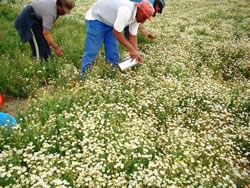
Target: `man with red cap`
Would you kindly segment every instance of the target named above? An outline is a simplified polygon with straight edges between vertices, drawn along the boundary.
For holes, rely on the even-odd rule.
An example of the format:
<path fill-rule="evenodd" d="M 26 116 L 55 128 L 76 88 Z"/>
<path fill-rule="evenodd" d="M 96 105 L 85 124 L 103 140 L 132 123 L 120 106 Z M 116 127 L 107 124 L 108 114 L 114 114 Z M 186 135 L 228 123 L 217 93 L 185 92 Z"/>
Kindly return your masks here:
<path fill-rule="evenodd" d="M 55 50 L 55 51 L 58 56 L 63 56 L 63 53 L 59 46 L 54 41 L 51 35 L 51 32 L 53 25 L 60 15 L 61 16 L 66 14 L 70 14 L 71 11 L 75 6 L 74 0 L 36 0 L 30 4 L 25 7 L 17 17 L 15 23 L 15 27 L 20 37 L 23 42 L 29 42 L 32 50 L 33 57 L 38 57 L 38 58 L 47 60 L 51 54 L 50 46 Z"/>
<path fill-rule="evenodd" d="M 105 53 L 105 58 L 107 62 L 114 66 L 119 62 L 119 53 L 118 42 L 120 42 L 124 47 L 128 49 L 131 57 L 136 59 L 137 61 L 142 62 L 142 58 L 139 54 L 137 47 L 137 37 L 136 37 L 139 25 L 139 23 L 143 23 L 153 15 L 155 11 L 152 5 L 148 0 L 144 0 L 139 3 L 132 2 L 127 0 L 97 0 L 93 5 L 87 13 L 85 19 L 87 35 L 86 37 L 85 46 L 82 62 L 82 76 L 85 74 L 87 69 L 91 66 L 99 51 L 101 47 L 102 43 L 104 43 Z M 130 41 L 126 40 L 122 33 L 124 28 L 129 24 Z"/>
<path fill-rule="evenodd" d="M 165 0 L 149 0 L 149 1 L 153 6 L 155 10 L 155 13 L 152 15 L 153 17 L 156 16 L 156 13 L 160 13 L 161 14 L 163 9 L 165 6 Z M 139 31 L 146 37 L 152 39 L 156 38 L 156 36 L 152 33 L 147 31 L 143 23 L 142 22 L 139 26 Z M 127 40 L 128 39 L 129 41 L 129 28 L 127 25 L 124 30 L 124 34 Z M 143 0 L 131 0 L 129 1 L 136 2 L 140 2 Z"/>

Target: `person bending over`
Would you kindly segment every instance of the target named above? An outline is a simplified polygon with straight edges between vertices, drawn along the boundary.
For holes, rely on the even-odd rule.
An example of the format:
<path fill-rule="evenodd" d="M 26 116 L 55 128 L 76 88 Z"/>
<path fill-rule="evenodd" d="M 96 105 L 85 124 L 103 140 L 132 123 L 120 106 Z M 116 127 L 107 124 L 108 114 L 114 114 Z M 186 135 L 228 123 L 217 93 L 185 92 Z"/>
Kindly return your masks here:
<path fill-rule="evenodd" d="M 82 76 L 85 74 L 87 69 L 91 66 L 99 51 L 104 42 L 105 58 L 107 62 L 114 66 L 119 62 L 119 54 L 118 41 L 126 48 L 127 48 L 131 57 L 137 59 L 137 61 L 142 62 L 142 58 L 139 54 L 137 47 L 137 34 L 139 23 L 144 23 L 148 19 L 154 14 L 154 9 L 152 5 L 146 0 L 139 3 L 135 3 L 127 0 L 97 0 L 89 10 L 86 15 L 85 19 L 87 35 L 86 36 L 85 47 L 82 62 Z M 130 28 L 130 41 L 126 40 L 123 34 L 123 30 L 128 24 Z"/>
<path fill-rule="evenodd" d="M 156 16 L 156 13 L 162 13 L 162 11 L 165 6 L 165 0 L 149 0 L 150 2 L 153 6 L 155 10 L 155 14 L 154 12 L 153 17 Z M 156 38 L 156 37 L 152 32 L 148 32 L 145 27 L 143 23 L 142 22 L 139 26 L 139 30 L 144 36 L 149 38 L 152 39 Z M 129 27 L 127 27 L 129 26 L 125 27 L 124 31 L 124 35 L 128 41 L 129 39 Z M 139 2 L 142 0 L 129 0 L 135 2 Z"/>
<path fill-rule="evenodd" d="M 38 57 L 47 61 L 51 54 L 50 46 L 54 49 L 58 57 L 59 56 L 63 56 L 63 53 L 59 45 L 55 43 L 51 35 L 51 31 L 54 24 L 58 18 L 58 17 L 63 16 L 67 14 L 70 14 L 71 10 L 76 6 L 73 0 L 36 0 L 30 4 L 25 7 L 17 17 L 15 21 L 15 27 L 21 39 L 24 43 L 29 42 L 32 52 L 33 57 Z"/>

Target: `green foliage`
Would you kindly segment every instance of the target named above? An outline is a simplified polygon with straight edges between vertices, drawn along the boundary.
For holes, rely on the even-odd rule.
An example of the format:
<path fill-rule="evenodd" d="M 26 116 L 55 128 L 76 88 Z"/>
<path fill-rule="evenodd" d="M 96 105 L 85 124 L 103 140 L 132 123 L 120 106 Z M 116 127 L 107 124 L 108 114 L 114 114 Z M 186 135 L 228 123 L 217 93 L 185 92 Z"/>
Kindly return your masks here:
<path fill-rule="evenodd" d="M 0 128 L 0 186 L 20 186 L 37 187 L 41 186 L 60 187 L 219 187 L 246 187 L 250 184 L 248 175 L 249 157 L 249 114 L 250 110 L 249 95 L 249 25 L 249 4 L 242 1 L 227 0 L 197 1 L 187 0 L 169 1 L 163 16 L 157 15 L 146 27 L 158 37 L 152 41 L 138 34 L 139 50 L 144 61 L 142 65 L 123 73 L 106 63 L 104 49 L 102 48 L 92 67 L 82 81 L 78 81 L 86 31 L 80 19 L 91 4 L 88 0 L 77 0 L 76 13 L 58 19 L 52 31 L 52 36 L 64 51 L 64 57 L 60 58 L 53 54 L 48 62 L 38 62 L 30 57 L 29 45 L 21 43 L 12 25 L 18 10 L 6 4 L 0 6 L 1 31 L 0 36 L 0 92 L 12 96 L 30 97 L 28 109 L 19 113 L 17 117 L 18 125 L 12 130 Z M 127 55 L 127 50 L 120 45 L 121 57 Z"/>
<path fill-rule="evenodd" d="M 137 170 L 137 166 L 141 165 L 140 164 L 146 168 L 147 167 L 149 162 L 148 159 L 140 158 L 135 158 L 137 159 L 132 159 L 127 161 L 126 163 L 125 161 L 125 165 L 124 170 L 125 170 L 127 174 L 131 174 Z"/>
<path fill-rule="evenodd" d="M 8 21 L 13 22 L 11 21 L 15 20 L 16 17 L 18 13 L 18 10 L 17 9 L 13 9 L 11 8 L 6 4 L 1 4 L 0 9 L 1 14 L 0 15 L 0 19 L 3 21 Z"/>
<path fill-rule="evenodd" d="M 63 59 L 55 57 L 54 51 L 52 58 L 47 62 L 42 62 L 38 63 L 35 59 L 31 58 L 31 52 L 28 44 L 23 44 L 19 38 L 14 28 L 13 23 L 17 15 L 17 10 L 5 4 L 0 7 L 1 32 L 0 37 L 1 41 L 0 50 L 1 57 L 0 58 L 0 91 L 10 96 L 21 97 L 29 97 L 37 89 L 41 87 L 45 83 L 58 79 L 58 71 L 59 67 L 66 63 L 73 65 L 79 69 L 80 67 L 80 54 L 82 53 L 84 35 L 80 35 L 76 28 L 82 27 L 79 23 L 70 19 L 60 19 L 58 20 L 55 28 L 56 32 L 52 34 L 64 52 L 65 55 Z M 74 72 L 69 76 L 78 77 L 77 72 Z M 78 45 L 80 41 L 82 45 Z M 62 32 L 66 30 L 69 32 Z"/>

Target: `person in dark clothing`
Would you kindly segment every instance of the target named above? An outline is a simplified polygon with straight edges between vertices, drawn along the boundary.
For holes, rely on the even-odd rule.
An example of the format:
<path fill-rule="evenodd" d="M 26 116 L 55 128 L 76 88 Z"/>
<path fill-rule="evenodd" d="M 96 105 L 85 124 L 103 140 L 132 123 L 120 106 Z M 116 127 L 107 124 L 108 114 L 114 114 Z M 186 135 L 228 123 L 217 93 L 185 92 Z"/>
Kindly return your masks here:
<path fill-rule="evenodd" d="M 59 56 L 63 56 L 63 53 L 59 46 L 55 43 L 52 37 L 50 32 L 52 28 L 58 17 L 66 14 L 70 14 L 71 10 L 76 6 L 73 0 L 37 0 L 26 6 L 17 17 L 15 21 L 15 27 L 23 43 L 29 42 L 32 52 L 33 57 L 35 57 L 46 60 L 50 57 L 51 53 L 50 46 L 54 49 L 58 57 Z"/>

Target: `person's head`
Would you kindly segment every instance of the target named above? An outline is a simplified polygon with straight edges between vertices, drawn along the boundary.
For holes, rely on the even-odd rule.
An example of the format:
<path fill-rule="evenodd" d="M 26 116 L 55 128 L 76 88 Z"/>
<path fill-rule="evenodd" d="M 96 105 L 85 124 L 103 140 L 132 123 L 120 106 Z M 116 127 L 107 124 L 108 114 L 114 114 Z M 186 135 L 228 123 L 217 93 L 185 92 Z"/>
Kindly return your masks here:
<path fill-rule="evenodd" d="M 143 0 L 139 3 L 136 3 L 137 7 L 136 19 L 138 23 L 143 23 L 147 20 L 146 19 L 152 20 L 150 19 L 152 15 L 153 15 L 155 11 L 151 3 L 147 0 Z"/>
<path fill-rule="evenodd" d="M 75 7 L 75 3 L 74 0 L 57 0 L 56 5 L 57 3 L 57 10 L 59 15 L 61 15 L 70 14 L 72 9 Z"/>
<path fill-rule="evenodd" d="M 165 7 L 165 0 L 155 0 L 154 2 L 154 6 L 153 4 L 155 11 L 156 12 L 152 15 L 153 17 L 157 14 L 155 13 L 162 13 L 163 8 Z"/>

